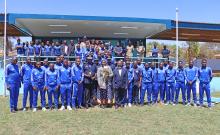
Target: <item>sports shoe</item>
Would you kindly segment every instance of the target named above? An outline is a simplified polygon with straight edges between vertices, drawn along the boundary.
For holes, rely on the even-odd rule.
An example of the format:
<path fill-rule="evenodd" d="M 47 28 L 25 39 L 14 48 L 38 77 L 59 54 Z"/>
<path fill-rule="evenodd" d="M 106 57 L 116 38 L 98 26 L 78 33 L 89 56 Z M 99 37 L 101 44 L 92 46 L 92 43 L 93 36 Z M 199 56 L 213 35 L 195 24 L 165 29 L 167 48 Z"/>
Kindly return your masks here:
<path fill-rule="evenodd" d="M 128 107 L 132 107 L 132 104 L 130 103 L 129 102 Z"/>
<path fill-rule="evenodd" d="M 62 111 L 66 109 L 64 108 L 66 107 L 62 106 L 61 107 L 59 110 Z"/>
<path fill-rule="evenodd" d="M 42 111 L 46 111 L 47 110 L 44 106 L 42 109 Z"/>
<path fill-rule="evenodd" d="M 195 103 L 192 105 L 195 107 L 197 107 L 197 104 Z"/>
<path fill-rule="evenodd" d="M 190 106 L 192 104 L 188 103 L 184 106 Z"/>
<path fill-rule="evenodd" d="M 67 106 L 67 109 L 70 111 L 73 109 L 69 106 Z"/>
<path fill-rule="evenodd" d="M 37 110 L 37 108 L 33 108 L 33 112 L 36 112 Z"/>
<path fill-rule="evenodd" d="M 23 111 L 26 111 L 26 108 L 23 108 Z"/>

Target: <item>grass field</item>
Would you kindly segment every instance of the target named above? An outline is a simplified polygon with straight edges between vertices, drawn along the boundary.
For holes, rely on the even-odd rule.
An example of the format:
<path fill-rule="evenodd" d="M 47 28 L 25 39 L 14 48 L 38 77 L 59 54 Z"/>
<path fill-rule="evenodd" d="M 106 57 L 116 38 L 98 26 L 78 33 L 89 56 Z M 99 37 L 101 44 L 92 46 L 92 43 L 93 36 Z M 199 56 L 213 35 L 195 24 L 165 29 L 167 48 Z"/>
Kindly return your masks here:
<path fill-rule="evenodd" d="M 70 135 L 75 134 L 85 134 L 89 135 L 95 134 L 102 135 L 100 134 L 109 135 L 129 134 L 133 135 L 137 134 L 150 135 L 220 135 L 220 105 L 217 105 L 211 109 L 203 108 L 186 107 L 181 105 L 173 106 L 163 106 L 159 105 L 151 107 L 146 106 L 142 107 L 135 107 L 117 110 L 113 109 L 106 109 L 94 108 L 86 110 L 85 109 L 74 111 L 49 111 L 45 112 L 39 111 L 35 113 L 31 111 L 23 112 L 21 111 L 14 114 L 9 112 L 8 103 L 8 98 L 0 97 L 0 134 L 3 135 L 35 135 L 46 134 L 53 135 L 66 134 Z M 220 92 L 214 95 L 220 97 Z"/>

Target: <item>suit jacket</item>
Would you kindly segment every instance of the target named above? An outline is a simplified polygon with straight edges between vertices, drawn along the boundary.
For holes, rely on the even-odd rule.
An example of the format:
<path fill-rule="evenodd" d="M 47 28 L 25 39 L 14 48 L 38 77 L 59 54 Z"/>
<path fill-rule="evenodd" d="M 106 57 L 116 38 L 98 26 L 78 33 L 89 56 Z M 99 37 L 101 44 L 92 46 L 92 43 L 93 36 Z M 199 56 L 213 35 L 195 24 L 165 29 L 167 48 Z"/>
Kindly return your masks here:
<path fill-rule="evenodd" d="M 67 56 L 72 56 L 70 55 L 74 56 L 73 53 L 74 55 L 75 45 L 73 45 L 69 44 L 68 47 L 68 51 Z"/>
<path fill-rule="evenodd" d="M 119 73 L 119 68 L 118 67 L 116 68 L 115 69 L 113 73 L 114 74 L 113 77 L 113 88 L 115 89 L 122 88 L 127 89 L 128 80 L 128 76 L 127 69 L 123 68 L 121 68 L 122 72 L 121 70 L 121 76 Z"/>

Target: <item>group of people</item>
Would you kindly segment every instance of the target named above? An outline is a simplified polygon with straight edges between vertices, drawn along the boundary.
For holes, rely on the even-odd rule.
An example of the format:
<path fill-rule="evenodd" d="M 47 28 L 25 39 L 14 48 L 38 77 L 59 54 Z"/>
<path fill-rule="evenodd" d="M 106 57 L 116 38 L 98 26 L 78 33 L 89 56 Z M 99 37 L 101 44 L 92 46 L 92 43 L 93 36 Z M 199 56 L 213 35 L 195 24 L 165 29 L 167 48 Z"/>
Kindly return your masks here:
<path fill-rule="evenodd" d="M 70 40 L 69 44 L 66 40 L 64 40 L 60 42 L 56 41 L 57 42 L 44 41 L 46 42 L 41 42 L 38 40 L 35 41 L 21 43 L 20 39 L 17 40 L 16 48 L 18 57 L 19 56 L 33 56 L 37 58 L 34 60 L 39 60 L 40 56 L 42 61 L 44 57 L 53 56 L 48 60 L 54 60 L 53 57 L 59 56 L 63 55 L 64 56 L 70 56 L 74 57 L 79 56 L 83 60 L 85 60 L 88 55 L 92 55 L 93 59 L 100 57 L 104 57 L 107 54 L 111 56 L 120 57 L 134 57 L 134 53 L 135 49 L 137 53 L 137 57 L 142 58 L 144 58 L 146 51 L 145 47 L 142 45 L 137 45 L 135 48 L 131 41 L 129 41 L 125 44 L 120 43 L 122 42 L 117 42 L 116 45 L 112 45 L 111 42 L 99 40 L 95 40 L 95 39 L 90 40 L 85 37 L 81 38 L 83 39 L 78 39 L 77 43 L 73 40 Z M 165 45 L 161 52 L 163 58 L 169 58 L 170 52 L 166 47 Z M 152 57 L 158 57 L 159 51 L 159 50 L 155 44 L 154 46 L 151 51 L 152 51 Z"/>
<path fill-rule="evenodd" d="M 19 66 L 17 64 L 17 58 L 13 58 L 11 63 L 7 65 L 5 73 L 7 88 L 10 93 L 10 111 L 13 112 L 17 111 L 17 105 L 21 83 L 23 83 L 23 111 L 26 111 L 26 104 L 28 95 L 29 95 L 30 107 L 34 112 L 37 111 L 38 95 L 40 92 L 41 106 L 43 111 L 47 111 L 46 96 L 48 94 L 48 108 L 51 109 L 55 108 L 61 110 L 67 109 L 70 110 L 78 108 L 89 108 L 98 105 L 102 108 L 115 106 L 115 109 L 126 106 L 139 105 L 143 106 L 145 103 L 145 96 L 147 92 L 147 105 L 153 105 L 159 103 L 167 105 L 170 104 L 174 105 L 179 103 L 179 93 L 182 92 L 182 101 L 183 105 L 191 105 L 191 91 L 193 95 L 193 106 L 203 106 L 204 91 L 206 92 L 208 107 L 211 107 L 210 82 L 212 79 L 212 71 L 210 67 L 207 67 L 207 60 L 203 59 L 200 68 L 193 66 L 193 61 L 190 61 L 188 67 L 184 67 L 183 61 L 179 61 L 178 68 L 174 68 L 174 63 L 166 61 L 160 63 L 157 68 L 155 63 L 142 63 L 141 58 L 133 61 L 127 56 L 125 60 L 121 59 L 114 61 L 112 57 L 107 54 L 104 57 L 95 58 L 91 55 L 88 55 L 84 60 L 78 55 L 73 63 L 64 57 L 58 56 L 55 63 L 49 63 L 47 59 L 43 60 L 43 64 L 39 61 L 32 63 L 31 58 L 27 57 L 26 62 L 19 70 Z M 199 102 L 197 102 L 196 85 L 196 80 L 199 80 Z M 61 107 L 59 108 L 60 103 L 61 103 Z"/>

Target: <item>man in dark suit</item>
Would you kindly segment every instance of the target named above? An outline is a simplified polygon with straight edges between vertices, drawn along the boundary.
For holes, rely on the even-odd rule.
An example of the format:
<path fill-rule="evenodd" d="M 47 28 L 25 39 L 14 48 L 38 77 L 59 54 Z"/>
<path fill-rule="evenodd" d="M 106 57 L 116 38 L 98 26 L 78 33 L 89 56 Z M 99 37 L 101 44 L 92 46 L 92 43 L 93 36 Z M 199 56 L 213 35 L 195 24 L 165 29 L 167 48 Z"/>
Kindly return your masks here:
<path fill-rule="evenodd" d="M 126 95 L 127 88 L 128 78 L 127 70 L 124 68 L 123 67 L 122 61 L 120 59 L 117 64 L 117 69 L 116 67 L 113 73 L 114 74 L 113 77 L 113 87 L 115 90 L 115 109 L 116 109 L 121 106 L 123 107 L 125 103 L 127 93 Z"/>
<path fill-rule="evenodd" d="M 70 44 L 68 46 L 68 51 L 67 56 L 74 56 L 75 45 L 74 44 L 74 40 L 70 40 Z"/>

